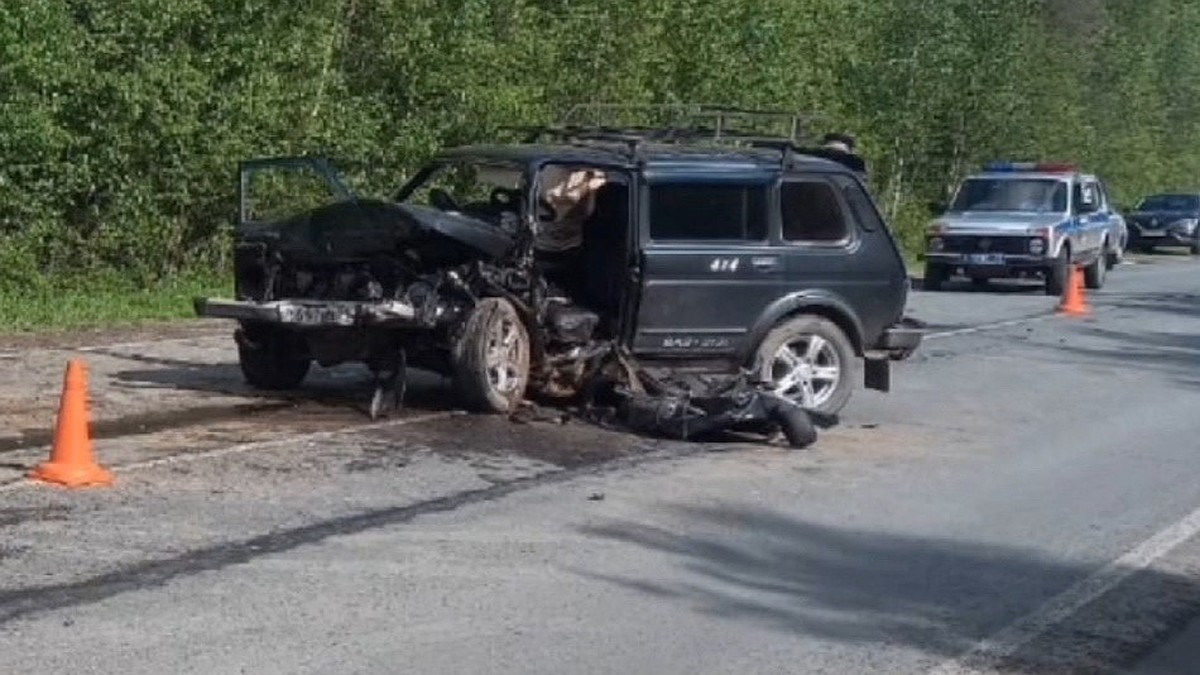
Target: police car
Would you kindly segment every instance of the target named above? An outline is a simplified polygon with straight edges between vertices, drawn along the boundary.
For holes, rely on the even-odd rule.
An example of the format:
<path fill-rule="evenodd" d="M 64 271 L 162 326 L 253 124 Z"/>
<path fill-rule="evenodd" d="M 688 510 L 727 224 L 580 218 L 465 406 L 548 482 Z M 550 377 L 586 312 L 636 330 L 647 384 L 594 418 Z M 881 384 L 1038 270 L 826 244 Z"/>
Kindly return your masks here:
<path fill-rule="evenodd" d="M 958 186 L 951 202 L 927 228 L 924 255 L 924 285 L 927 290 L 938 290 L 953 275 L 967 276 L 976 286 L 986 284 L 989 279 L 1030 277 L 1044 280 L 1046 293 L 1054 296 L 1063 293 L 1071 265 L 1083 266 L 1085 284 L 1094 290 L 1103 286 L 1108 269 L 1122 260 L 1127 238 L 1125 219 L 1113 209 L 1104 182 L 1095 176 L 1080 172 L 1076 166 L 1064 164 L 999 162 L 987 165 L 982 172 L 968 176 Z"/>

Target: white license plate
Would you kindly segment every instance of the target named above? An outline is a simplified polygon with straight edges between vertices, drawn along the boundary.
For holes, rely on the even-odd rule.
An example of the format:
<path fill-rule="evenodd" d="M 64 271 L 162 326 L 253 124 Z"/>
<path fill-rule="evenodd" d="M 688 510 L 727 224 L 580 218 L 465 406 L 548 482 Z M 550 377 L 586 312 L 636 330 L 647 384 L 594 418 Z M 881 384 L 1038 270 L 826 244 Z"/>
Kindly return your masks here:
<path fill-rule="evenodd" d="M 319 325 L 338 324 L 340 320 L 344 321 L 344 313 L 334 308 L 327 307 L 298 305 L 288 308 L 284 313 L 286 322 L 307 325 Z"/>
<path fill-rule="evenodd" d="M 1166 231 L 1156 230 L 1144 230 L 1140 233 L 1142 237 L 1147 237 L 1151 238 L 1160 237 L 1166 237 Z"/>
<path fill-rule="evenodd" d="M 969 254 L 966 261 L 968 264 L 979 265 L 1003 265 L 1005 261 L 1003 254 Z"/>

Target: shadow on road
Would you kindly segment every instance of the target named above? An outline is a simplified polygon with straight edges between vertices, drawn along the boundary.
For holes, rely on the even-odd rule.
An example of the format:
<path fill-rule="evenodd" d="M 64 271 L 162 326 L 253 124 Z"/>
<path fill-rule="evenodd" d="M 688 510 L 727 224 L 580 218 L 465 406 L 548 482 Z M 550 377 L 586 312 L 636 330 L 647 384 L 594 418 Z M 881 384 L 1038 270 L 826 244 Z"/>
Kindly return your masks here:
<path fill-rule="evenodd" d="M 683 571 L 666 581 L 574 570 L 581 575 L 666 601 L 683 603 L 697 612 L 736 622 L 757 622 L 786 633 L 840 643 L 898 645 L 919 650 L 939 660 L 954 658 L 1095 571 L 1051 560 L 1031 551 L 978 543 L 835 529 L 758 509 L 681 507 L 675 511 L 690 523 L 686 532 L 627 522 L 584 527 L 582 534 L 668 555 Z M 1127 583 L 1084 608 L 1073 620 L 1051 631 L 1010 656 L 990 662 L 994 667 L 1022 667 L 1018 672 L 1113 672 L 1109 669 L 1135 662 L 1187 624 L 1200 608 L 1200 582 L 1169 574 L 1138 572 Z"/>
<path fill-rule="evenodd" d="M 239 366 L 235 363 L 208 363 L 122 352 L 97 348 L 93 353 L 142 364 L 149 367 L 117 371 L 113 377 L 115 381 L 139 388 L 157 388 L 249 397 L 265 401 L 312 403 L 335 408 L 351 409 L 366 413 L 375 383 L 365 367 L 345 366 L 327 369 L 314 366 L 302 386 L 292 390 L 273 392 L 254 389 L 245 383 Z M 413 368 L 405 395 L 405 407 L 419 410 L 442 410 L 453 409 L 452 395 L 443 377 Z"/>
<path fill-rule="evenodd" d="M 1170 327 L 1165 322 L 1171 319 L 1183 319 L 1187 322 L 1200 320 L 1200 295 L 1177 293 L 1145 293 L 1122 296 L 1105 305 L 1110 307 L 1149 313 L 1141 327 L 1133 330 L 1118 330 L 1095 324 L 1081 326 L 1080 334 L 1089 338 L 1097 338 L 1100 344 L 1096 346 L 1093 339 L 1088 345 L 1073 341 L 1054 346 L 1064 359 L 1073 359 L 1114 368 L 1140 370 L 1166 375 L 1187 386 L 1195 386 L 1200 380 L 1200 331 L 1193 332 L 1191 325 L 1178 332 L 1169 332 L 1161 329 Z"/>

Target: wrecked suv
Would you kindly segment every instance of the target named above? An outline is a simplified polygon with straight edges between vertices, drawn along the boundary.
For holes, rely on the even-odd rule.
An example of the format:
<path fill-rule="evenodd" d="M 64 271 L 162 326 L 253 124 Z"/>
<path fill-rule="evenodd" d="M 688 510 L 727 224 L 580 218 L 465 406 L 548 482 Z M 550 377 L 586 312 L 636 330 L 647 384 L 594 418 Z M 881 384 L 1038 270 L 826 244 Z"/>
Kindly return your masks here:
<path fill-rule="evenodd" d="M 921 333 L 903 319 L 909 281 L 900 251 L 859 177 L 849 168 L 800 149 L 793 140 L 741 137 L 726 129 L 717 140 L 647 129 L 545 128 L 519 144 L 460 147 L 439 153 L 389 200 L 356 195 L 326 160 L 308 157 L 247 161 L 240 166 L 240 215 L 235 244 L 236 299 L 196 299 L 197 314 L 239 321 L 235 336 L 242 370 L 249 385 L 268 390 L 299 386 L 314 362 L 323 366 L 362 361 L 380 378 L 412 366 L 449 376 L 462 405 L 483 412 L 511 412 L 528 395 L 571 396 L 587 386 L 597 356 L 617 349 L 643 368 L 670 373 L 752 373 L 761 388 L 815 413 L 835 414 L 847 404 L 861 372 L 869 389 L 888 390 L 890 361 L 907 357 L 917 347 Z M 296 203 L 280 176 L 299 175 L 322 188 L 327 204 Z M 273 217 L 271 206 L 292 212 Z"/>

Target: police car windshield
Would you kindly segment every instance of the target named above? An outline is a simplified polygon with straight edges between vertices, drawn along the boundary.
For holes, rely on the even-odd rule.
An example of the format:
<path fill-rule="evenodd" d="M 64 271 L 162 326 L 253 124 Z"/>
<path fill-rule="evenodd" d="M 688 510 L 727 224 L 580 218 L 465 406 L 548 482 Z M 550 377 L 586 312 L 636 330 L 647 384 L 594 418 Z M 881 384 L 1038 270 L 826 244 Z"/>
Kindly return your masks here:
<path fill-rule="evenodd" d="M 971 178 L 963 182 L 949 210 L 951 211 L 1062 212 L 1067 210 L 1067 185 L 1063 181 L 1046 178 Z"/>
<path fill-rule="evenodd" d="M 1142 211 L 1193 211 L 1200 210 L 1200 195 L 1177 195 L 1166 194 L 1162 195 L 1155 195 L 1147 197 L 1138 205 L 1137 210 Z"/>

